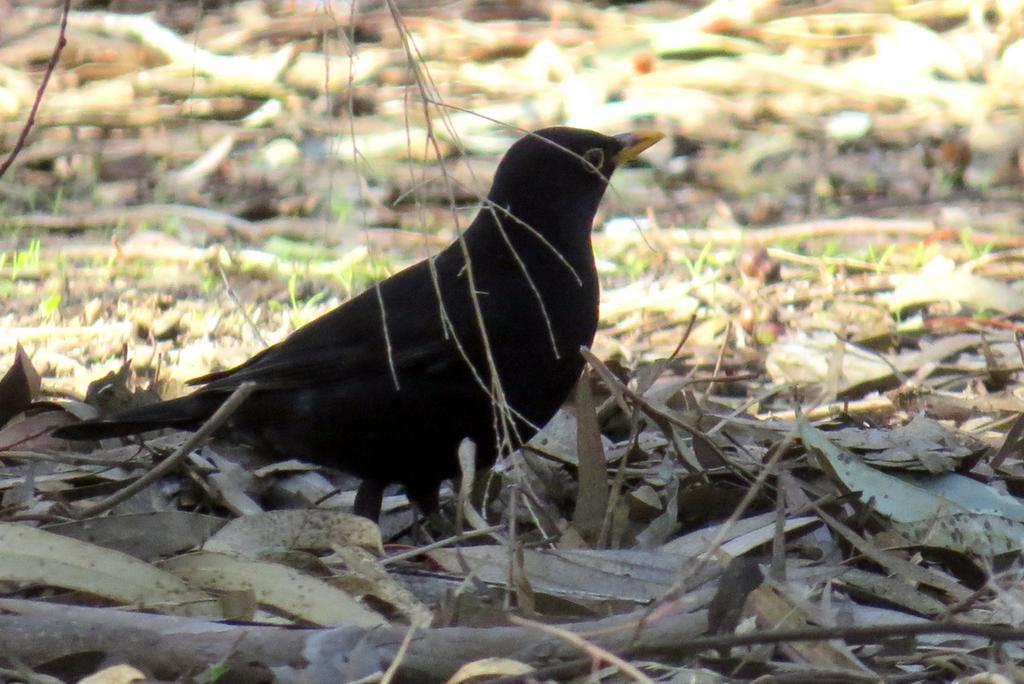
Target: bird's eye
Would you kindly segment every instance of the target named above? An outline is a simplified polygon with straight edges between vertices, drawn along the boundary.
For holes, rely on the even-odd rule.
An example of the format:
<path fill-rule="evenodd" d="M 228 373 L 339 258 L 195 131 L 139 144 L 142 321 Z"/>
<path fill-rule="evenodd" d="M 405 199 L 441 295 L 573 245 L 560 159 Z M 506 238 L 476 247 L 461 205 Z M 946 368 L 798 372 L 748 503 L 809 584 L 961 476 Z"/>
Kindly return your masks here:
<path fill-rule="evenodd" d="M 604 151 L 599 148 L 593 148 L 586 151 L 583 156 L 588 170 L 599 172 L 603 166 L 604 162 Z"/>

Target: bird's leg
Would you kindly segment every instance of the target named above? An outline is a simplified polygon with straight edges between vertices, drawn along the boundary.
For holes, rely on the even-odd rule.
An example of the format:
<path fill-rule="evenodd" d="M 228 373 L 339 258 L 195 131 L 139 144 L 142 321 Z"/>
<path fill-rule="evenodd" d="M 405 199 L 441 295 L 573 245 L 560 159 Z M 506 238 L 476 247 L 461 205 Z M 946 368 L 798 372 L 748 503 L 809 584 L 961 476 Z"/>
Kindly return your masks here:
<path fill-rule="evenodd" d="M 375 522 L 379 520 L 382 504 L 384 485 L 376 480 L 364 479 L 358 488 L 354 505 L 353 512 L 357 515 L 367 518 Z"/>
<path fill-rule="evenodd" d="M 406 495 L 424 517 L 437 511 L 439 507 L 439 484 L 427 484 L 424 486 L 416 486 L 408 484 L 405 485 L 406 491 Z"/>
<path fill-rule="evenodd" d="M 429 543 L 436 540 L 431 537 L 431 533 L 441 532 L 442 536 L 452 536 L 455 531 L 454 525 L 439 512 L 439 483 L 404 483 L 406 494 L 413 506 L 416 513 L 416 522 L 414 523 L 415 537 L 418 543 Z"/>

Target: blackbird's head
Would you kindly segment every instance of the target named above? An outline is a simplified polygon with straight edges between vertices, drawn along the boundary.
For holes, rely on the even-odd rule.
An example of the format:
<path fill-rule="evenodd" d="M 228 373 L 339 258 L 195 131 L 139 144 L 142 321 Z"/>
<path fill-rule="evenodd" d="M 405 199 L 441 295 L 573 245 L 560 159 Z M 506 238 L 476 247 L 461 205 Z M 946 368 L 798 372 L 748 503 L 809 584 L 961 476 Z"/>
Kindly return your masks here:
<path fill-rule="evenodd" d="M 664 136 L 660 132 L 639 131 L 610 136 L 588 130 L 565 127 L 552 127 L 538 130 L 523 137 L 512 145 L 498 166 L 487 200 L 502 213 L 506 211 L 551 239 L 556 239 L 562 235 L 588 234 L 599 204 L 611 175 L 618 166 L 633 159 Z"/>

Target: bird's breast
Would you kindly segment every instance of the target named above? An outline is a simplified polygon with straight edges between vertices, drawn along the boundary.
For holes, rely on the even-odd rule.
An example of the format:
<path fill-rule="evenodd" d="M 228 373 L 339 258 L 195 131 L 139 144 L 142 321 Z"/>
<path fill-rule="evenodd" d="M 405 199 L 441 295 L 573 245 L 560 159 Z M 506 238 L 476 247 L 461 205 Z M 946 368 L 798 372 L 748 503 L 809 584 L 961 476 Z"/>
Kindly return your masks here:
<path fill-rule="evenodd" d="M 598 281 L 592 260 L 567 267 L 566 263 L 549 261 L 539 266 L 519 263 L 509 268 L 492 270 L 476 279 L 476 295 L 480 315 L 461 322 L 467 338 L 473 341 L 474 363 L 481 377 L 488 378 L 492 368 L 496 370 L 509 404 L 535 424 L 542 424 L 548 420 L 570 393 L 583 367 L 583 360 L 578 348 L 592 344 L 598 321 Z"/>

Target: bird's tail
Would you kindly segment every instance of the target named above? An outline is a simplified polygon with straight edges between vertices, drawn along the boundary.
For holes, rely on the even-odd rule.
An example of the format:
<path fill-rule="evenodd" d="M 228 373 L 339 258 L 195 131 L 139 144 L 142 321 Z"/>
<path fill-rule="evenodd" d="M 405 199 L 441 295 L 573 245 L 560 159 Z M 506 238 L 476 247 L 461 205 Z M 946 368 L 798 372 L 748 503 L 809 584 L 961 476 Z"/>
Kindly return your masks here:
<path fill-rule="evenodd" d="M 58 438 L 73 440 L 91 440 L 136 434 L 162 428 L 175 428 L 187 430 L 197 429 L 217 408 L 224 397 L 208 395 L 201 392 L 190 395 L 125 410 L 103 418 L 88 420 L 60 427 L 51 434 Z"/>

